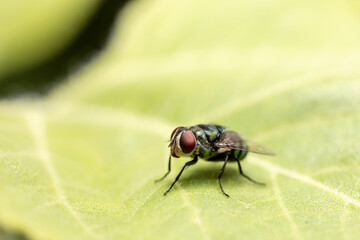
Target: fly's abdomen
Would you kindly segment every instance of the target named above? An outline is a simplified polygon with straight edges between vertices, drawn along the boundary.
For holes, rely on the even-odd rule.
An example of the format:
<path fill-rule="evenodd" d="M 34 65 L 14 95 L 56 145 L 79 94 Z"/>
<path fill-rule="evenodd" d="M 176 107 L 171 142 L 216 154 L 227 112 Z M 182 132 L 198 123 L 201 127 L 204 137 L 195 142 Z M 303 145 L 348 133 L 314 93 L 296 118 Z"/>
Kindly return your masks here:
<path fill-rule="evenodd" d="M 244 159 L 246 156 L 248 152 L 247 151 L 239 150 L 235 149 L 233 153 L 234 158 L 240 160 Z"/>
<path fill-rule="evenodd" d="M 225 158 L 228 157 L 228 161 L 232 162 L 233 161 L 241 160 L 245 158 L 248 152 L 240 150 L 234 149 L 232 149 L 231 151 L 213 154 L 210 158 L 209 158 L 205 160 L 212 161 L 224 161 Z"/>

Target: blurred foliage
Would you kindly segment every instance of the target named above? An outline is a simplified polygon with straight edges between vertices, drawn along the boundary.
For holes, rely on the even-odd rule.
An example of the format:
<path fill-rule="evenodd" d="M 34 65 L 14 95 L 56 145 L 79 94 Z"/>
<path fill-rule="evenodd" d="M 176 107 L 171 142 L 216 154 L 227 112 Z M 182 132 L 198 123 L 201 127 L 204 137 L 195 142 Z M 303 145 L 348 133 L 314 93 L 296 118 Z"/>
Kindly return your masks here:
<path fill-rule="evenodd" d="M 2 229 L 0 225 L 0 239 L 3 240 L 28 240 L 28 238 L 24 235 L 18 232 L 10 231 Z"/>
<path fill-rule="evenodd" d="M 66 1 L 41 1 L 28 3 L 22 1 L 4 2 L 0 3 L 0 12 L 6 13 L 1 16 L 0 26 L 3 36 L 0 40 L 0 89 L 0 97 L 14 97 L 24 94 L 44 94 L 54 87 L 59 82 L 77 70 L 92 57 L 100 52 L 108 38 L 116 16 L 127 0 L 105 0 L 101 1 L 78 1 L 74 3 Z M 20 18 L 21 14 L 27 16 Z M 34 35 L 34 29 L 38 32 Z"/>
<path fill-rule="evenodd" d="M 139 0 L 127 5 L 116 27 L 111 41 L 103 52 L 42 99 L 26 99 L 0 102 L 0 224 L 6 228 L 16 229 L 35 239 L 234 239 L 357 239 L 360 233 L 359 123 L 360 85 L 360 14 L 353 1 L 239 1 L 235 0 L 198 2 L 191 1 Z M 254 185 L 239 176 L 235 165 L 228 164 L 222 183 L 231 198 L 221 195 L 216 176 L 223 163 L 200 162 L 185 171 L 181 179 L 166 197 L 162 195 L 187 159 L 173 160 L 173 171 L 167 179 L 157 185 L 152 182 L 166 171 L 168 152 L 166 145 L 172 129 L 179 125 L 189 125 L 215 122 L 226 126 L 273 149 L 278 155 L 272 158 L 251 154 L 243 163 L 243 170 L 252 178 L 268 183 L 265 187 Z"/>
<path fill-rule="evenodd" d="M 82 0 L 76 2 L 67 0 L 65 1 L 48 1 L 39 0 L 35 1 L 1 1 L 0 6 L 0 27 L 1 31 L 0 46 L 0 78 L 12 72 L 31 67 L 47 59 L 54 54 L 64 48 L 64 47 L 84 25 L 86 21 L 99 4 L 99 0 L 92 1 Z"/>

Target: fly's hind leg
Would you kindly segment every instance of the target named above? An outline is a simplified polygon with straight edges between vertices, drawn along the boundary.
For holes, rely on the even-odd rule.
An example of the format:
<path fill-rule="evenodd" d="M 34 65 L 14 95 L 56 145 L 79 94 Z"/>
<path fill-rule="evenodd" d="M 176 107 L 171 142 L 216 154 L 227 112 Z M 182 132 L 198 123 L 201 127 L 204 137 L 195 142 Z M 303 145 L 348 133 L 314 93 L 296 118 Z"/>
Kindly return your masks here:
<path fill-rule="evenodd" d="M 222 168 L 218 177 L 218 179 L 220 186 L 222 192 L 225 196 L 230 197 L 223 189 L 221 181 L 221 178 L 225 169 L 228 159 L 228 155 L 226 155 L 223 167 Z"/>
<path fill-rule="evenodd" d="M 263 185 L 265 185 L 265 183 L 258 182 L 254 180 L 245 174 L 243 173 L 240 163 L 239 159 L 237 159 L 237 161 L 239 169 L 240 174 L 247 179 L 252 182 L 256 184 Z"/>

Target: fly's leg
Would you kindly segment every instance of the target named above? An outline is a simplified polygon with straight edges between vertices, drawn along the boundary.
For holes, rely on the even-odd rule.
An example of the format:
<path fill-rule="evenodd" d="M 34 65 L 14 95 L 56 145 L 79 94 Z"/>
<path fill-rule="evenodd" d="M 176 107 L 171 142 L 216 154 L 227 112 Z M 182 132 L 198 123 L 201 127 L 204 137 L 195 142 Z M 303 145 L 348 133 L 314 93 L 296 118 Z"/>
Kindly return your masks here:
<path fill-rule="evenodd" d="M 265 183 L 258 182 L 250 178 L 250 177 L 243 173 L 240 163 L 240 162 L 237 158 L 237 161 L 239 169 L 241 175 L 250 181 L 256 184 L 263 185 L 265 185 Z"/>
<path fill-rule="evenodd" d="M 218 177 L 219 182 L 220 186 L 222 192 L 225 196 L 230 197 L 229 195 L 224 192 L 221 181 L 221 178 L 225 169 L 228 159 L 228 155 L 226 155 L 224 164 L 222 168 Z"/>
<path fill-rule="evenodd" d="M 169 156 L 168 167 L 168 171 L 164 176 L 159 179 L 155 180 L 155 183 L 161 181 L 170 173 L 171 169 L 171 152 Z"/>
<path fill-rule="evenodd" d="M 185 164 L 181 170 L 180 172 L 175 179 L 175 180 L 170 187 L 164 194 L 165 195 L 171 190 L 174 185 L 179 179 L 181 175 L 185 168 L 185 167 L 195 164 L 198 160 L 196 155 L 193 160 L 190 161 L 185 163 Z"/>

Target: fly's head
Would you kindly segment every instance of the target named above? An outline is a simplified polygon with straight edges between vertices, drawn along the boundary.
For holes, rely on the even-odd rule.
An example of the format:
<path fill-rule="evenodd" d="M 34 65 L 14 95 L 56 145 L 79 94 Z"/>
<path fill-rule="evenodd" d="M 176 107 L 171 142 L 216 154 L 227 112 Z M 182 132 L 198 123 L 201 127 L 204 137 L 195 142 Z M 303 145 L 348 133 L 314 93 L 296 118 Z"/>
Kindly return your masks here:
<path fill-rule="evenodd" d="M 196 147 L 197 143 L 196 139 L 194 135 L 188 128 L 180 126 L 173 130 L 172 134 L 171 134 L 169 147 L 171 148 L 171 155 L 174 157 L 178 158 L 181 156 L 191 156 Z"/>

